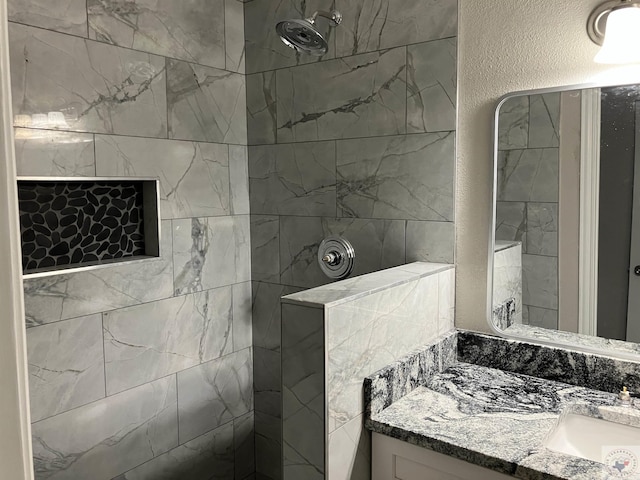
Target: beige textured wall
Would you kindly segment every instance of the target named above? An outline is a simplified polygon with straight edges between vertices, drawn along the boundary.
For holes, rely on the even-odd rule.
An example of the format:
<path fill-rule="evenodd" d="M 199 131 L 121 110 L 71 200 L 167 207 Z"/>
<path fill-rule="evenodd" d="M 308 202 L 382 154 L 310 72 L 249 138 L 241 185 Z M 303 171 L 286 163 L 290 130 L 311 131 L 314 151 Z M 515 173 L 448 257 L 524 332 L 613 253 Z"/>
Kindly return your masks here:
<path fill-rule="evenodd" d="M 456 327 L 479 331 L 490 331 L 486 318 L 490 222 L 492 218 L 493 154 L 492 130 L 494 110 L 500 97 L 510 92 L 558 86 L 591 83 L 609 84 L 614 83 L 640 82 L 640 68 L 600 66 L 592 61 L 599 48 L 588 39 L 585 26 L 590 11 L 601 2 L 597 0 L 568 0 L 561 2 L 554 0 L 459 0 L 457 165 L 456 180 L 456 248 L 457 281 Z"/>

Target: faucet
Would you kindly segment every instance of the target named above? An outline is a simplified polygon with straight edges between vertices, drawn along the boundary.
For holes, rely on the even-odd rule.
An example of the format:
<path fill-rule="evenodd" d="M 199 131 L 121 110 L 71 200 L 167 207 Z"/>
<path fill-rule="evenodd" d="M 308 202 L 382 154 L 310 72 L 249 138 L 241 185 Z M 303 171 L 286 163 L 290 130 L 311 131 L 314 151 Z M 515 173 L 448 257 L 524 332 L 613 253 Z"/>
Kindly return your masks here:
<path fill-rule="evenodd" d="M 626 386 L 623 386 L 622 390 L 620 391 L 618 396 L 620 403 L 624 406 L 629 406 L 633 405 L 632 398 L 636 398 L 640 397 L 639 393 L 634 393 L 630 392 Z"/>

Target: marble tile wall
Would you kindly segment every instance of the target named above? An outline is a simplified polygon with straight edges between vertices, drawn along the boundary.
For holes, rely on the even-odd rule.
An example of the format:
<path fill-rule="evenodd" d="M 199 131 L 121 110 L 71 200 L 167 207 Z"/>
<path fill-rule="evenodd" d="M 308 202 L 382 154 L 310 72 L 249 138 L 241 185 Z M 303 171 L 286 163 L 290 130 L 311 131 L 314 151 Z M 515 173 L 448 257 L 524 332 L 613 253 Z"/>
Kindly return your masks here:
<path fill-rule="evenodd" d="M 326 235 L 343 235 L 353 243 L 356 253 L 354 276 L 415 261 L 453 263 L 454 239 L 453 197 L 455 149 L 457 0 L 329 0 L 285 0 L 280 2 L 251 0 L 245 2 L 247 121 L 251 215 L 252 277 L 254 288 L 254 328 L 256 380 L 256 392 L 257 446 L 258 471 L 267 478 L 280 479 L 280 466 L 272 460 L 281 442 L 274 427 L 280 419 L 281 396 L 276 369 L 280 362 L 280 312 L 277 299 L 286 291 L 315 287 L 329 282 L 317 266 L 317 246 Z M 338 9 L 343 15 L 343 23 L 329 33 L 327 54 L 321 58 L 300 55 L 284 45 L 274 32 L 274 24 L 286 18 L 307 18 L 316 10 Z"/>
<path fill-rule="evenodd" d="M 453 293 L 454 269 L 452 265 L 423 263 L 419 262 L 287 296 L 283 299 L 282 310 L 283 450 L 283 479 L 357 479 L 368 480 L 370 476 L 370 440 L 368 432 L 363 428 L 365 411 L 363 383 L 364 378 L 420 347 L 450 335 L 454 327 L 453 319 L 454 298 Z"/>
<path fill-rule="evenodd" d="M 184 3 L 167 0 L 65 0 L 51 4 L 41 0 L 9 0 L 10 44 L 17 161 L 19 175 L 50 176 L 143 176 L 161 179 L 161 257 L 143 263 L 27 280 L 24 284 L 35 470 L 37 479 L 89 478 L 99 480 L 168 479 L 249 479 L 255 476 L 254 423 L 266 424 L 254 414 L 251 264 L 243 2 L 236 0 L 198 0 Z M 261 385 L 275 382 L 266 376 Z"/>
<path fill-rule="evenodd" d="M 522 254 L 522 306 L 519 310 L 523 323 L 535 326 L 557 329 L 558 305 L 558 219 L 559 161 L 558 156 L 559 144 L 560 94 L 554 93 L 515 97 L 508 100 L 500 107 L 498 138 L 498 183 L 496 215 L 496 240 L 521 242 Z M 494 270 L 494 277 L 501 275 Z M 496 263 L 500 262 L 496 253 Z"/>
<path fill-rule="evenodd" d="M 522 244 L 515 241 L 496 240 L 494 255 L 493 298 L 492 302 L 493 308 L 493 325 L 502 330 L 514 324 L 521 324 L 523 315 L 522 295 L 523 285 Z"/>

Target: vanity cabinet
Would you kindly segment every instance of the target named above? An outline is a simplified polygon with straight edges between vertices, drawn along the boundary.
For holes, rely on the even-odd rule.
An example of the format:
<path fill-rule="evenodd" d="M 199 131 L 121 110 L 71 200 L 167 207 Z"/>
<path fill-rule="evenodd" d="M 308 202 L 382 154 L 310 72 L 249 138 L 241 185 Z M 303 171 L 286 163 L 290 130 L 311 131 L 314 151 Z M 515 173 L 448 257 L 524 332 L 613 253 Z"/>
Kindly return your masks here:
<path fill-rule="evenodd" d="M 372 440 L 372 480 L 498 480 L 515 478 L 494 471 L 423 448 L 374 432 Z"/>

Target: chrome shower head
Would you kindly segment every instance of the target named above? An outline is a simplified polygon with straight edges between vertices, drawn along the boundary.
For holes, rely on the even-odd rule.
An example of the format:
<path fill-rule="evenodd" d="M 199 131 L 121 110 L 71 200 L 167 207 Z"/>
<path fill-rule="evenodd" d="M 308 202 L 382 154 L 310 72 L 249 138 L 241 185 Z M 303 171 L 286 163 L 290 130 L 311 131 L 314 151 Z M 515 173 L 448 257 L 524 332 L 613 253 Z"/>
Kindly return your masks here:
<path fill-rule="evenodd" d="M 321 17 L 328 20 L 329 27 L 334 27 L 340 24 L 342 17 L 338 11 L 327 12 L 321 11 L 317 11 L 309 19 L 290 19 L 279 22 L 276 26 L 276 31 L 284 44 L 299 52 L 315 56 L 322 56 L 326 54 L 328 50 L 328 44 L 326 38 L 319 30 L 317 19 Z"/>

